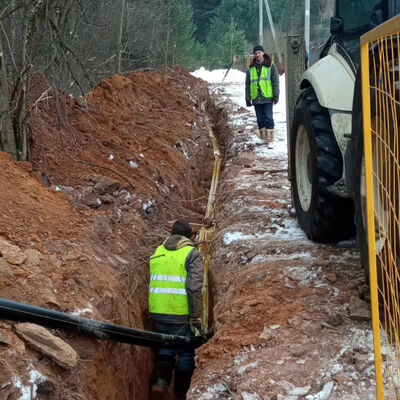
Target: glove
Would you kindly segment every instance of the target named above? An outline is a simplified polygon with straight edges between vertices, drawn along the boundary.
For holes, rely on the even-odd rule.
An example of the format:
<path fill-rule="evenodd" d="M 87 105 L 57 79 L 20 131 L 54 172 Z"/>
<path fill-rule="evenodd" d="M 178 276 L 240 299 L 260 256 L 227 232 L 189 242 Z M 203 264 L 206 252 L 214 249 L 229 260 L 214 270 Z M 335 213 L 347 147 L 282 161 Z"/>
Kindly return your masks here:
<path fill-rule="evenodd" d="M 204 335 L 205 331 L 204 326 L 202 322 L 201 318 L 190 318 L 189 323 L 192 335 L 195 336 L 200 336 Z"/>
<path fill-rule="evenodd" d="M 276 105 L 278 102 L 278 100 L 274 99 L 273 101 L 273 105 Z"/>
<path fill-rule="evenodd" d="M 246 106 L 249 107 L 252 105 L 251 102 L 252 101 L 246 101 Z"/>

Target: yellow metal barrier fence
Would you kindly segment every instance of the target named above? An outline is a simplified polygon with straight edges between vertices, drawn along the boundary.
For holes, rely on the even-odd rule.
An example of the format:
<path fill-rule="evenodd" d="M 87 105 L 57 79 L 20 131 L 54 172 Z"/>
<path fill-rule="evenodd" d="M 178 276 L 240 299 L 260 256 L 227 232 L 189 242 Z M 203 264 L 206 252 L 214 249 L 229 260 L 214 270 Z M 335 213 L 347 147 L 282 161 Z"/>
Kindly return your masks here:
<path fill-rule="evenodd" d="M 377 391 L 377 399 L 400 399 L 400 306 L 399 299 L 400 277 L 400 196 L 399 192 L 400 174 L 400 152 L 399 129 L 400 106 L 399 67 L 400 32 L 400 15 L 362 36 L 361 41 L 362 96 L 363 108 L 365 176 L 368 238 L 369 270 L 372 311 Z M 386 356 L 382 360 L 382 351 Z"/>

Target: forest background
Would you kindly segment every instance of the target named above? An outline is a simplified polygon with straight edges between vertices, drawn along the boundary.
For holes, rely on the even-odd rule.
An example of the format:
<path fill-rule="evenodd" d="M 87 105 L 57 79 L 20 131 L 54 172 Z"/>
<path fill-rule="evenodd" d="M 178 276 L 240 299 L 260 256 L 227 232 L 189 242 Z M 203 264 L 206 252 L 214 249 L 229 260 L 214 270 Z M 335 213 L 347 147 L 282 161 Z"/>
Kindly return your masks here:
<path fill-rule="evenodd" d="M 0 0 L 0 150 L 7 151 L 16 159 L 23 160 L 29 158 L 27 140 L 27 121 L 29 114 L 26 108 L 31 80 L 36 76 L 44 77 L 52 86 L 65 90 L 73 96 L 84 95 L 104 77 L 117 73 L 127 74 L 140 69 L 166 69 L 178 63 L 191 71 L 203 65 L 209 69 L 226 67 L 233 58 L 244 58 L 258 42 L 259 28 L 259 0 Z M 278 37 L 278 52 L 283 37 L 289 34 L 302 34 L 304 30 L 304 2 L 296 0 L 269 0 L 270 7 Z M 311 0 L 311 40 L 314 47 L 320 46 L 329 35 L 329 19 L 332 14 L 333 0 Z M 267 51 L 276 51 L 267 17 L 264 11 L 264 45 Z M 44 92 L 41 100 L 47 96 Z"/>

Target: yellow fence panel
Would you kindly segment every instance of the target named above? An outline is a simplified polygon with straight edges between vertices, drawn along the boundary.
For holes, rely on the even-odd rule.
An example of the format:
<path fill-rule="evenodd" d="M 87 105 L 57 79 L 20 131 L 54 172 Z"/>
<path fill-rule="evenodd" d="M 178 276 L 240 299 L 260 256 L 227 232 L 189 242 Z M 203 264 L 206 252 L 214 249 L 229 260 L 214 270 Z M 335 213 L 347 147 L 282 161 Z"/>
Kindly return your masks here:
<path fill-rule="evenodd" d="M 400 107 L 399 66 L 400 32 L 400 15 L 364 35 L 361 39 L 361 58 L 364 140 L 365 180 L 367 216 L 370 284 L 372 309 L 377 390 L 377 399 L 400 399 L 400 305 L 399 300 L 400 278 L 400 195 L 399 191 L 400 175 L 400 155 L 399 132 Z M 382 352 L 386 355 L 382 359 Z"/>

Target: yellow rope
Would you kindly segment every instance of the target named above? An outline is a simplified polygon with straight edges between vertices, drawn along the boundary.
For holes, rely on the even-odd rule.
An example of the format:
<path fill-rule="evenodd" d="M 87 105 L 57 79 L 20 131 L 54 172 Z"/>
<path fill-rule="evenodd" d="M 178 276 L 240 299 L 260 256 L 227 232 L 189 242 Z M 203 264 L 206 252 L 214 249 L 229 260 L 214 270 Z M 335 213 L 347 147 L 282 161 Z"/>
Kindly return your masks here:
<path fill-rule="evenodd" d="M 209 282 L 208 275 L 210 258 L 211 242 L 215 230 L 214 226 L 203 225 L 199 233 L 199 249 L 203 256 L 204 262 L 204 282 L 202 290 L 202 313 L 201 318 L 204 326 L 208 329 L 209 305 Z M 220 177 L 221 165 L 221 157 L 217 141 L 213 133 L 208 117 L 206 117 L 206 126 L 213 145 L 215 159 L 213 173 L 205 216 L 205 221 L 211 221 L 214 214 L 216 195 L 217 190 Z M 203 102 L 202 107 L 203 111 L 205 111 L 205 107 Z"/>

